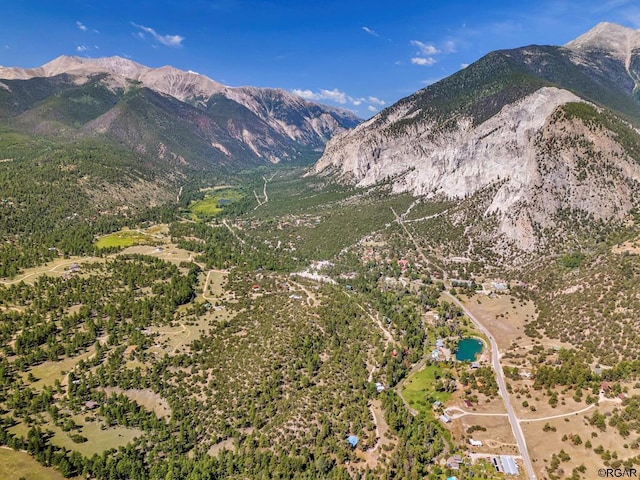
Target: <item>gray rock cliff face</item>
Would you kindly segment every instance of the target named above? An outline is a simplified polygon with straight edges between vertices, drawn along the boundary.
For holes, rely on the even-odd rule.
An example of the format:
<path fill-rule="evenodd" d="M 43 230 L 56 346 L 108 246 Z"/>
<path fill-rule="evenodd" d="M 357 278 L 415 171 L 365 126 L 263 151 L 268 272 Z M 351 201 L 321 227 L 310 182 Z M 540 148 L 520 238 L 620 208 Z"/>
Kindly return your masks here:
<path fill-rule="evenodd" d="M 314 166 L 313 173 L 337 175 L 343 181 L 366 187 L 390 179 L 394 192 L 409 192 L 417 196 L 464 199 L 493 185 L 495 193 L 484 215 L 497 215 L 498 225 L 495 235 L 515 244 L 523 250 L 534 250 L 540 245 L 537 230 L 554 226 L 554 215 L 563 210 L 578 210 L 595 219 L 622 219 L 632 208 L 632 192 L 640 178 L 640 158 L 634 158 L 618 140 L 620 133 L 564 113 L 564 106 L 577 103 L 588 105 L 604 115 L 609 114 L 606 105 L 594 103 L 577 94 L 573 79 L 565 79 L 570 88 L 544 85 L 514 101 L 506 101 L 497 112 L 481 122 L 461 109 L 441 115 L 429 103 L 429 88 L 392 106 L 383 113 L 333 139 L 328 145 L 323 156 Z M 603 24 L 553 53 L 559 59 L 569 58 L 574 63 L 589 64 L 589 70 L 604 56 L 616 66 L 616 73 L 629 79 L 634 76 L 633 63 L 640 50 L 640 32 L 611 24 Z M 640 138 L 640 134 L 627 120 L 616 117 L 625 130 Z M 520 55 L 530 59 L 529 49 L 522 49 Z M 537 65 L 526 65 L 528 71 L 539 69 Z M 586 91 L 591 85 L 583 79 Z M 431 107 L 429 115 L 421 113 Z M 506 57 L 516 57 L 507 52 Z"/>

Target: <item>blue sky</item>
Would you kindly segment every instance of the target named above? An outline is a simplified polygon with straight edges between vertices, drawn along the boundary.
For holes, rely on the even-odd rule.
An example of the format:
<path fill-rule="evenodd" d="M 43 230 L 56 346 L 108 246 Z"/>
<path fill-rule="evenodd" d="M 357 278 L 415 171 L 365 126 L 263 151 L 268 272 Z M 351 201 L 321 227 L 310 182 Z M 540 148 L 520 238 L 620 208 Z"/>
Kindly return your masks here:
<path fill-rule="evenodd" d="M 38 66 L 60 55 L 95 57 L 119 55 L 153 67 L 168 65 L 201 73 L 230 86 L 248 85 L 283 88 L 315 101 L 351 109 L 364 118 L 407 95 L 453 73 L 493 50 L 533 44 L 564 44 L 602 21 L 609 21 L 640 29 L 640 3 L 636 0 L 549 0 L 518 2 L 497 0 L 492 2 L 431 0 L 364 1 L 334 0 L 315 1 L 201 0 L 21 0 L 5 2 L 0 19 L 0 65 L 28 67 Z"/>

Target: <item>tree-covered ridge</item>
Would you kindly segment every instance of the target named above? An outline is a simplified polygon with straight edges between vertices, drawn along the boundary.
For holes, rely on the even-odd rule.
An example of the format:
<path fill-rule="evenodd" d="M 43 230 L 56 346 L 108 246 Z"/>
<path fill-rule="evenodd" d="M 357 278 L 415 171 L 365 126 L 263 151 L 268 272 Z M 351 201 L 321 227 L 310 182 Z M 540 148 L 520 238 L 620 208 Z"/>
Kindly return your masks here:
<path fill-rule="evenodd" d="M 11 131 L 3 131 L 0 135 L 0 156 L 4 159 L 0 166 L 0 277 L 13 277 L 22 269 L 48 261 L 59 255 L 85 255 L 95 253 L 94 236 L 110 232 L 125 224 L 136 222 L 141 214 L 150 219 L 159 217 L 160 207 L 154 215 L 148 207 L 168 202 L 174 195 L 173 190 L 177 189 L 176 178 L 172 179 L 161 169 L 153 169 L 147 160 L 113 145 L 91 141 L 83 141 L 69 144 L 54 142 L 38 136 L 29 136 Z"/>

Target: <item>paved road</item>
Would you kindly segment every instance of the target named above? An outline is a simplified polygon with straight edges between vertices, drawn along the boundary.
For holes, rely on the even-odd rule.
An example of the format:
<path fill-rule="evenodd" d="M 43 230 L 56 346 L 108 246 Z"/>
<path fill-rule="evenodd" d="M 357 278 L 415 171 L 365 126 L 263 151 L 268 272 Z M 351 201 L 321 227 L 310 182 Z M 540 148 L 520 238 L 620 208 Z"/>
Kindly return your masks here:
<path fill-rule="evenodd" d="M 520 451 L 527 474 L 530 480 L 536 480 L 536 476 L 532 464 L 527 448 L 525 438 L 521 428 L 519 420 L 516 416 L 510 401 L 501 365 L 499 359 L 499 352 L 497 343 L 492 335 L 459 300 L 447 292 L 443 292 L 443 295 L 450 299 L 452 302 L 462 309 L 465 314 L 469 317 L 476 327 L 486 335 L 490 342 L 492 353 L 492 364 L 495 371 L 500 394 L 503 400 L 511 426 L 513 433 Z"/>

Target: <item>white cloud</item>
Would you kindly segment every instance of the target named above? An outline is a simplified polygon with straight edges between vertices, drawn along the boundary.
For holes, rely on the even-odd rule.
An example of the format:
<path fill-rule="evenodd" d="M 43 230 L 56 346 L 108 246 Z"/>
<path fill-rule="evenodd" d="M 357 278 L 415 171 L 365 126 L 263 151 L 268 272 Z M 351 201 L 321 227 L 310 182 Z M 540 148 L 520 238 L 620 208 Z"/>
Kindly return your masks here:
<path fill-rule="evenodd" d="M 335 88 L 333 90 L 321 89 L 317 91 L 313 91 L 309 89 L 293 89 L 292 93 L 304 99 L 311 101 L 328 101 L 340 104 L 341 105 L 349 104 L 356 107 L 363 105 L 367 105 L 368 111 L 377 111 L 376 107 L 380 107 L 386 105 L 385 101 L 375 96 L 363 97 L 353 97 Z"/>
<path fill-rule="evenodd" d="M 293 93 L 298 96 L 304 99 L 309 100 L 314 100 L 312 101 L 320 100 L 320 95 L 315 93 L 312 91 L 307 89 L 305 90 L 297 89 L 293 89 L 292 92 Z"/>
<path fill-rule="evenodd" d="M 418 47 L 418 54 L 427 56 L 434 55 L 442 52 L 432 44 L 426 44 L 420 41 L 416 40 L 411 40 L 410 43 L 412 45 Z"/>
<path fill-rule="evenodd" d="M 136 33 L 139 38 L 144 38 L 144 33 L 151 35 L 156 41 L 166 46 L 171 47 L 181 47 L 184 37 L 180 35 L 162 35 L 158 33 L 152 28 L 141 25 L 134 23 L 131 24 L 142 31 Z"/>
<path fill-rule="evenodd" d="M 371 105 L 368 106 L 368 111 L 373 112 L 377 112 L 377 108 Z"/>
<path fill-rule="evenodd" d="M 466 63 L 462 63 L 460 66 L 462 69 L 466 68 L 471 64 Z"/>
<path fill-rule="evenodd" d="M 86 32 L 88 29 L 84 24 L 79 21 L 76 21 L 76 25 L 79 30 Z"/>
<path fill-rule="evenodd" d="M 320 93 L 323 99 L 330 100 L 340 104 L 346 104 L 348 99 L 353 100 L 345 94 L 346 93 L 339 91 L 336 87 L 332 90 L 328 90 L 320 89 Z"/>
<path fill-rule="evenodd" d="M 435 64 L 436 60 L 432 57 L 414 57 L 412 58 L 411 59 L 411 63 L 415 65 L 426 66 L 431 66 Z"/>
<path fill-rule="evenodd" d="M 380 37 L 380 35 L 374 30 L 366 26 L 364 26 L 363 25 L 362 30 L 371 35 L 376 37 Z"/>
<path fill-rule="evenodd" d="M 86 51 L 90 48 L 84 45 L 80 45 L 76 47 L 76 51 L 81 53 Z"/>

